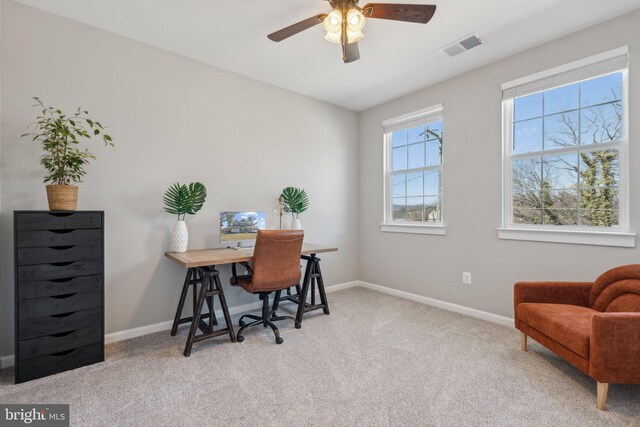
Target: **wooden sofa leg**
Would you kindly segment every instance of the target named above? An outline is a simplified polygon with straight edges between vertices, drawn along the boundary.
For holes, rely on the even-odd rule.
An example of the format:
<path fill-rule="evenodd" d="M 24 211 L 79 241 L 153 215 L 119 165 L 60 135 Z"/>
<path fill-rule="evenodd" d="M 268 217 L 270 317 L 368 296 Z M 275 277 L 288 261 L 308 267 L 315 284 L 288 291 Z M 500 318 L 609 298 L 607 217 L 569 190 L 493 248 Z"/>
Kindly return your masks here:
<path fill-rule="evenodd" d="M 521 351 L 527 352 L 527 335 L 523 332 L 522 331 L 520 332 L 521 336 Z"/>
<path fill-rule="evenodd" d="M 603 383 L 597 382 L 597 408 L 600 410 L 605 410 L 606 408 L 606 404 L 608 389 L 609 384 L 607 383 Z"/>

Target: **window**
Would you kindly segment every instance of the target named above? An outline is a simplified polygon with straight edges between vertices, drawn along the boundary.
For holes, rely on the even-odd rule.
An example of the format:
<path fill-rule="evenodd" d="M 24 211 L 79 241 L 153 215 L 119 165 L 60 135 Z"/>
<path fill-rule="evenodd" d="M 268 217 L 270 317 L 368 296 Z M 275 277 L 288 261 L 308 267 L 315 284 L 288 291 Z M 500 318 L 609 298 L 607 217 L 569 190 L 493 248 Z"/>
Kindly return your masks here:
<path fill-rule="evenodd" d="M 606 58 L 540 78 L 535 78 L 503 89 L 504 138 L 504 164 L 503 227 L 561 231 L 627 231 L 626 191 L 627 101 L 627 54 L 616 51 Z"/>
<path fill-rule="evenodd" d="M 383 231 L 394 231 L 433 234 L 443 234 L 442 221 L 442 170 L 443 128 L 442 107 L 439 105 L 384 122 L 384 142 L 386 155 L 385 178 L 385 211 Z M 430 230 L 424 227 L 416 229 L 416 226 L 436 226 Z"/>

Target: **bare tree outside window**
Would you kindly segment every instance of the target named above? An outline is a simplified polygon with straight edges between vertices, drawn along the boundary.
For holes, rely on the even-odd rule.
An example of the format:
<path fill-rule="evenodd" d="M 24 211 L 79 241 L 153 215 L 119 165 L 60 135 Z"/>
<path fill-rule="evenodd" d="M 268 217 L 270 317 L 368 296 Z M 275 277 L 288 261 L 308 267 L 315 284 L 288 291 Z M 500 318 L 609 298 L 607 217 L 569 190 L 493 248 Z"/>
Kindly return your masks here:
<path fill-rule="evenodd" d="M 623 122 L 621 72 L 514 99 L 514 107 L 512 177 L 512 201 L 513 223 L 518 224 L 612 227 L 619 225 L 619 151 L 616 143 L 623 137 Z"/>

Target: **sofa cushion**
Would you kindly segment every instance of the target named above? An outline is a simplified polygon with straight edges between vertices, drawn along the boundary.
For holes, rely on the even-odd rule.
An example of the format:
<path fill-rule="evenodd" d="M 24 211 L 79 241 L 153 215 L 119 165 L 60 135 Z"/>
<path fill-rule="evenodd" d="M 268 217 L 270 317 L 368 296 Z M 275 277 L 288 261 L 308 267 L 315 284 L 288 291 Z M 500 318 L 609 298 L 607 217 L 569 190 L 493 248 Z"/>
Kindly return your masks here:
<path fill-rule="evenodd" d="M 580 306 L 561 304 L 535 303 L 522 303 L 517 306 L 517 316 L 519 320 L 579 355 L 585 359 L 589 359 L 589 338 L 591 326 L 591 316 L 598 312 L 590 308 Z"/>

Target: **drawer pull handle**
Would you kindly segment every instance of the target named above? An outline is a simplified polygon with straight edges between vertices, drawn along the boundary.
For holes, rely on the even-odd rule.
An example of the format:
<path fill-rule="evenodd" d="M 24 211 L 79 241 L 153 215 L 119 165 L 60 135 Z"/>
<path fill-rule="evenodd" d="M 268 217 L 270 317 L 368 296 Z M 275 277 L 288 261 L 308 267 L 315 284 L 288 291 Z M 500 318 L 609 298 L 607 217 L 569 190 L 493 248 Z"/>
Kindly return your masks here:
<path fill-rule="evenodd" d="M 70 316 L 76 313 L 76 311 L 74 311 L 72 312 L 59 314 L 51 315 L 50 317 L 58 318 L 62 318 Z"/>
<path fill-rule="evenodd" d="M 78 330 L 71 330 L 73 331 L 64 332 L 53 334 L 52 334 L 49 336 L 56 337 L 63 337 L 71 334 L 77 331 Z"/>
<path fill-rule="evenodd" d="M 57 250 L 67 250 L 72 248 L 76 246 L 74 245 L 68 245 L 64 246 L 49 246 L 50 249 Z"/>
<path fill-rule="evenodd" d="M 72 212 L 50 212 L 49 215 L 59 217 L 65 217 L 70 216 L 75 214 Z"/>
<path fill-rule="evenodd" d="M 50 265 L 57 266 L 66 266 L 70 265 L 74 263 L 73 261 L 69 262 L 65 262 L 49 263 Z"/>
<path fill-rule="evenodd" d="M 51 298 L 58 299 L 63 299 L 71 297 L 77 294 L 75 293 L 70 293 L 68 294 L 59 295 L 55 296 L 51 296 Z"/>
<path fill-rule="evenodd" d="M 67 234 L 72 232 L 76 230 L 70 229 L 61 229 L 57 230 L 50 230 L 48 231 L 57 234 Z"/>
<path fill-rule="evenodd" d="M 75 279 L 75 277 L 71 277 L 69 278 L 51 279 L 50 282 L 61 283 L 68 282 L 74 279 Z"/>
<path fill-rule="evenodd" d="M 77 349 L 70 349 L 72 350 L 68 350 L 55 353 L 51 354 L 51 356 L 62 356 L 67 355 L 75 351 Z"/>

